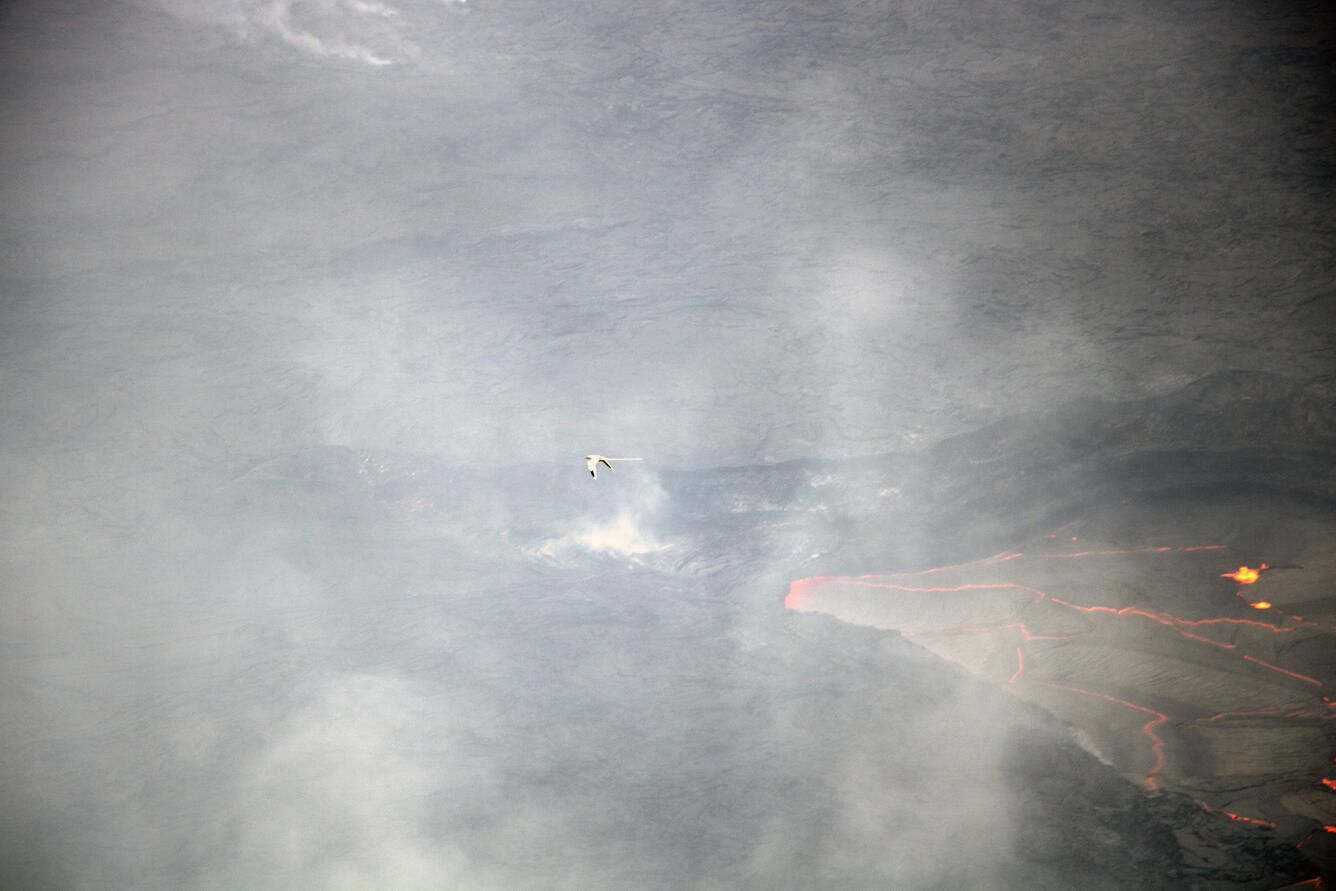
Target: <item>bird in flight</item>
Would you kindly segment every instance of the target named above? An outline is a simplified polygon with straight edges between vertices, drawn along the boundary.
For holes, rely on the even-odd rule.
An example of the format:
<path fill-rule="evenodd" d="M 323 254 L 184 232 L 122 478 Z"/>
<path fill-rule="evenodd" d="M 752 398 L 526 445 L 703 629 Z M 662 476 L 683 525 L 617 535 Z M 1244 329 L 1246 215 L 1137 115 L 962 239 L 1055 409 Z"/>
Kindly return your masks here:
<path fill-rule="evenodd" d="M 597 477 L 597 465 L 602 464 L 612 470 L 613 468 L 610 462 L 619 461 L 640 461 L 640 458 L 610 458 L 599 455 L 587 455 L 585 458 L 587 467 L 593 479 Z"/>

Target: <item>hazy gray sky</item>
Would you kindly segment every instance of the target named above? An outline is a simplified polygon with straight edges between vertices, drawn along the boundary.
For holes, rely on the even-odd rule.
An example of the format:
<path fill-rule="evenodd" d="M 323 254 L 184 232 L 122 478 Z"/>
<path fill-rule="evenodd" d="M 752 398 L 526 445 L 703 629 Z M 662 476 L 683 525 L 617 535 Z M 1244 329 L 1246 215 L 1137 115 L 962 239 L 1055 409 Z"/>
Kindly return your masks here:
<path fill-rule="evenodd" d="M 736 459 L 868 453 L 919 443 L 1062 398 L 1160 393 L 1220 367 L 1262 368 L 1326 380 L 1320 296 L 1331 276 L 1326 37 L 1308 11 L 1247 3 L 1106 4 L 968 3 L 952 7 L 866 3 L 677 4 L 340 2 L 10 4 L 5 18 L 3 261 L 19 350 L 75 350 L 107 366 L 130 365 L 113 386 L 153 436 L 240 437 L 228 450 L 267 453 L 301 441 L 534 460 L 614 436 L 632 453 Z M 91 387 L 66 387 L 40 366 L 22 390 L 67 393 L 74 413 L 90 415 Z"/>
<path fill-rule="evenodd" d="M 0 7 L 0 549 L 5 872 L 51 886 L 721 887 L 823 878 L 840 886 L 940 880 L 944 836 L 972 831 L 981 847 L 946 879 L 1007 886 L 1009 838 L 988 816 L 1009 793 L 973 775 L 945 799 L 904 778 L 998 764 L 1000 716 L 953 734 L 924 706 L 905 727 L 887 717 L 914 704 L 987 695 L 928 673 L 897 688 L 866 669 L 889 655 L 874 634 L 833 655 L 736 591 L 809 548 L 807 520 L 715 553 L 707 520 L 689 530 L 662 471 L 911 449 L 1067 399 L 1125 399 L 1167 392 L 1220 368 L 1276 371 L 1332 397 L 1332 30 L 1319 5 L 1236 2 L 622 2 L 618 0 L 129 0 L 109 3 L 12 1 Z M 589 487 L 579 457 L 591 451 L 646 457 Z M 844 703 L 811 706 L 790 684 L 806 670 Z M 742 514 L 786 494 L 754 490 L 725 505 Z M 810 818 L 824 827 L 805 849 L 796 829 Z"/>

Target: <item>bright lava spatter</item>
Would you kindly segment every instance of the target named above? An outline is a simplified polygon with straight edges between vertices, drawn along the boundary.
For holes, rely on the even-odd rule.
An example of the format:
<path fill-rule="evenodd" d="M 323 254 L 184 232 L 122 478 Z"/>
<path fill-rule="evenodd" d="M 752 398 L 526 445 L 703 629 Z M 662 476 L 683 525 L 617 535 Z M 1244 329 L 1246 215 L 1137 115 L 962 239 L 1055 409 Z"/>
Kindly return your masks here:
<path fill-rule="evenodd" d="M 1290 626 L 1229 617 L 1186 619 L 1166 613 L 1137 607 L 1085 606 L 1048 595 L 1045 591 L 1013 582 L 977 583 L 942 586 L 919 586 L 876 581 L 870 579 L 919 577 L 963 568 L 993 566 L 1027 557 L 1021 551 L 1005 551 L 984 559 L 919 571 L 857 577 L 829 576 L 794 580 L 785 599 L 786 608 L 799 609 L 809 589 L 825 582 L 915 593 L 954 593 L 972 590 L 1018 590 L 1031 594 L 1031 604 L 1044 600 L 1055 605 L 1083 612 L 1148 620 L 1170 628 L 1188 640 L 1235 651 L 1239 644 L 1216 640 L 1187 630 L 1194 627 L 1203 630 L 1217 626 L 1250 626 L 1274 633 L 1287 633 L 1303 628 L 1331 628 L 1290 616 L 1298 624 Z M 1033 684 L 1083 696 L 1095 697 L 1151 716 L 1141 729 L 1155 758 L 1143 782 L 1152 790 L 1160 788 L 1157 776 L 1165 765 L 1164 742 L 1156 730 L 1171 719 L 1163 712 L 1099 691 L 1038 680 Z M 923 632 L 901 630 L 902 636 L 909 639 L 927 635 L 953 635 L 1016 629 L 1024 638 L 1016 649 L 1016 669 L 1007 680 L 1009 684 L 1024 682 L 1025 644 L 1035 640 L 1071 639 L 1073 635 L 1035 635 L 1021 621 L 1002 625 L 945 629 Z M 1150 547 L 1133 549 L 1103 550 L 1033 555 L 1038 559 L 1070 559 L 1150 553 L 1189 552 L 1224 549 L 1225 545 L 1202 545 L 1186 547 Z M 1325 686 L 1322 682 L 1242 652 L 1241 657 L 1249 663 L 1320 688 Z M 1264 562 L 1255 569 L 1242 565 L 1235 572 L 1219 574 L 1244 585 L 1253 584 L 1268 566 Z M 1232 820 L 1272 828 L 1275 823 L 1210 807 L 1206 802 L 1194 799 L 1207 812 L 1220 814 Z M 1272 715 L 1273 710 L 1253 713 L 1223 712 L 1203 721 L 1247 714 Z M 1265 600 L 1248 604 L 1255 609 L 1268 609 L 1273 605 Z M 1286 717 L 1309 716 L 1307 710 L 1286 713 Z M 1336 792 L 1336 780 L 1324 779 L 1322 783 Z M 1331 698 L 1322 697 L 1329 709 L 1333 704 Z M 1330 832 L 1336 832 L 1336 827 L 1323 827 Z"/>
<path fill-rule="evenodd" d="M 1253 569 L 1246 566 L 1240 566 L 1234 573 L 1220 573 L 1221 577 L 1233 579 L 1241 584 L 1251 584 L 1256 582 L 1260 576 L 1260 572 L 1269 568 L 1267 564 L 1261 563 L 1257 569 Z"/>

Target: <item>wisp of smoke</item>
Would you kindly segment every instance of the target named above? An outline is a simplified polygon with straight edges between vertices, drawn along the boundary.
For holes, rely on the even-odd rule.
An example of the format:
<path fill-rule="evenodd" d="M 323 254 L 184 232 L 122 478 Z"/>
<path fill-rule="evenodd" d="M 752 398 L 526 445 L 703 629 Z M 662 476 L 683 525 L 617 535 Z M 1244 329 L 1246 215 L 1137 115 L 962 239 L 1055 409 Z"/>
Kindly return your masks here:
<path fill-rule="evenodd" d="M 226 27 L 242 39 L 248 41 L 275 36 L 289 46 L 313 57 L 350 61 L 377 67 L 410 61 L 418 56 L 419 48 L 408 36 L 409 24 L 399 8 L 380 0 L 260 0 L 225 0 L 209 3 L 188 3 L 181 0 L 157 0 L 167 11 L 187 19 Z"/>

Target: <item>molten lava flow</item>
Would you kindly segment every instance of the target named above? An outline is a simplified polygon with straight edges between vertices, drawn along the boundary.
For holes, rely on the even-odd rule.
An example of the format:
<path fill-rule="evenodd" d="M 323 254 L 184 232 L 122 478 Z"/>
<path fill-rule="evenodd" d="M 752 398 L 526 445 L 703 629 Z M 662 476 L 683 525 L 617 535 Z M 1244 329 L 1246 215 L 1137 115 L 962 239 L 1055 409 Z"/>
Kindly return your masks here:
<path fill-rule="evenodd" d="M 785 599 L 785 609 L 799 609 L 805 594 L 809 588 L 829 581 L 842 581 L 843 577 L 823 576 L 819 576 L 795 580 L 791 583 L 789 592 Z"/>
<path fill-rule="evenodd" d="M 1267 564 L 1261 563 L 1257 569 L 1253 569 L 1246 566 L 1240 566 L 1238 570 L 1232 573 L 1221 573 L 1221 577 L 1229 578 L 1233 579 L 1241 584 L 1252 584 L 1258 580 L 1260 572 L 1269 568 Z"/>
<path fill-rule="evenodd" d="M 1163 740 L 1157 735 L 1156 728 L 1169 720 L 1168 715 L 1155 710 L 1102 692 L 1088 690 L 1056 683 L 1039 681 L 1036 685 L 1092 697 L 1100 698 L 1115 704 L 1131 708 L 1152 715 L 1152 719 L 1142 726 L 1142 732 L 1150 741 L 1155 760 L 1145 779 L 1147 787 L 1152 790 L 1159 790 L 1159 785 L 1155 776 L 1164 766 Z"/>
<path fill-rule="evenodd" d="M 1018 666 L 1016 670 L 1009 679 L 1008 683 L 1015 683 L 1024 671 L 1024 660 L 1022 647 L 1018 646 L 1016 651 Z M 1031 639 L 1027 633 L 1027 640 Z"/>
<path fill-rule="evenodd" d="M 1184 617 L 1164 612 L 1147 593 L 1153 584 L 1134 590 L 1114 585 L 1124 599 L 1110 604 L 1088 603 L 1094 586 L 1061 565 L 1077 561 L 1097 564 L 1086 576 L 1092 578 L 1134 556 L 1157 559 L 1226 548 L 1217 544 L 1115 548 L 1090 547 L 1091 540 L 1060 530 L 1048 536 L 1052 550 L 1045 552 L 1029 544 L 976 560 L 923 570 L 871 575 L 821 577 L 793 580 L 784 604 L 788 609 L 824 611 L 853 623 L 898 630 L 901 636 L 1001 684 L 1025 700 L 1044 687 L 1069 701 L 1043 699 L 1060 716 L 1075 715 L 1097 727 L 1108 718 L 1090 717 L 1099 701 L 1140 713 L 1142 783 L 1152 791 L 1185 781 L 1171 756 L 1183 745 L 1219 746 L 1227 752 L 1235 733 L 1221 721 L 1310 722 L 1336 720 L 1336 706 L 1323 681 L 1259 657 L 1284 660 L 1290 650 L 1265 642 L 1271 635 L 1305 639 L 1336 630 L 1336 626 L 1302 619 L 1277 610 L 1264 621 L 1239 617 L 1240 606 L 1232 600 L 1213 616 Z M 1215 666 L 1248 684 L 1265 683 L 1282 692 L 1282 700 L 1219 700 L 1224 684 L 1195 704 L 1188 693 L 1180 700 L 1164 672 L 1174 670 L 1169 658 L 1180 659 L 1190 671 Z M 1062 673 L 1068 644 L 1089 654 L 1092 664 L 1116 667 L 1113 655 L 1126 647 L 1124 640 L 1147 638 L 1146 659 L 1135 660 L 1126 675 L 1091 673 L 1083 684 Z M 1187 655 L 1156 655 L 1158 627 L 1184 639 Z M 1273 822 L 1197 802 L 1206 811 L 1251 826 L 1274 828 Z M 1218 574 L 1242 585 L 1254 585 L 1268 564 Z M 1271 601 L 1247 599 L 1240 590 L 1234 593 L 1252 610 L 1273 609 Z M 1208 592 L 1213 568 L 1201 565 L 1201 592 Z M 1156 688 L 1135 687 L 1137 677 L 1148 679 Z M 1336 793 L 1336 779 L 1321 779 L 1324 787 Z M 1230 670 L 1222 660 L 1246 662 Z M 1263 672 L 1272 676 L 1264 682 L 1256 680 Z M 1129 627 L 1150 622 L 1150 629 Z"/>
<path fill-rule="evenodd" d="M 1236 821 L 1242 822 L 1274 828 L 1276 824 L 1272 821 L 1261 820 L 1240 815 L 1227 811 L 1221 811 L 1225 816 Z"/>
<path fill-rule="evenodd" d="M 1248 661 L 1307 683 L 1312 684 L 1320 688 L 1324 686 L 1322 682 L 1314 678 L 1294 672 L 1256 658 L 1248 654 L 1244 654 L 1243 658 Z"/>
<path fill-rule="evenodd" d="M 1072 609 L 1090 613 L 1105 613 L 1120 616 L 1136 616 L 1148 619 L 1173 628 L 1184 637 L 1232 649 L 1236 645 L 1223 643 L 1186 632 L 1181 626 L 1207 626 L 1224 625 L 1249 626 L 1275 633 L 1292 632 L 1304 628 L 1323 628 L 1320 624 L 1300 620 L 1299 624 L 1287 627 L 1282 627 L 1274 624 L 1252 620 L 1227 617 L 1204 619 L 1184 619 L 1170 614 L 1152 612 L 1136 607 L 1082 606 L 1057 597 L 1048 597 L 1049 602 Z"/>
<path fill-rule="evenodd" d="M 1274 822 L 1244 816 L 1228 811 L 1215 809 L 1201 799 L 1193 799 L 1194 802 L 1205 811 L 1213 814 L 1218 813 L 1233 820 L 1250 824 L 1264 826 L 1270 828 L 1275 828 Z"/>

